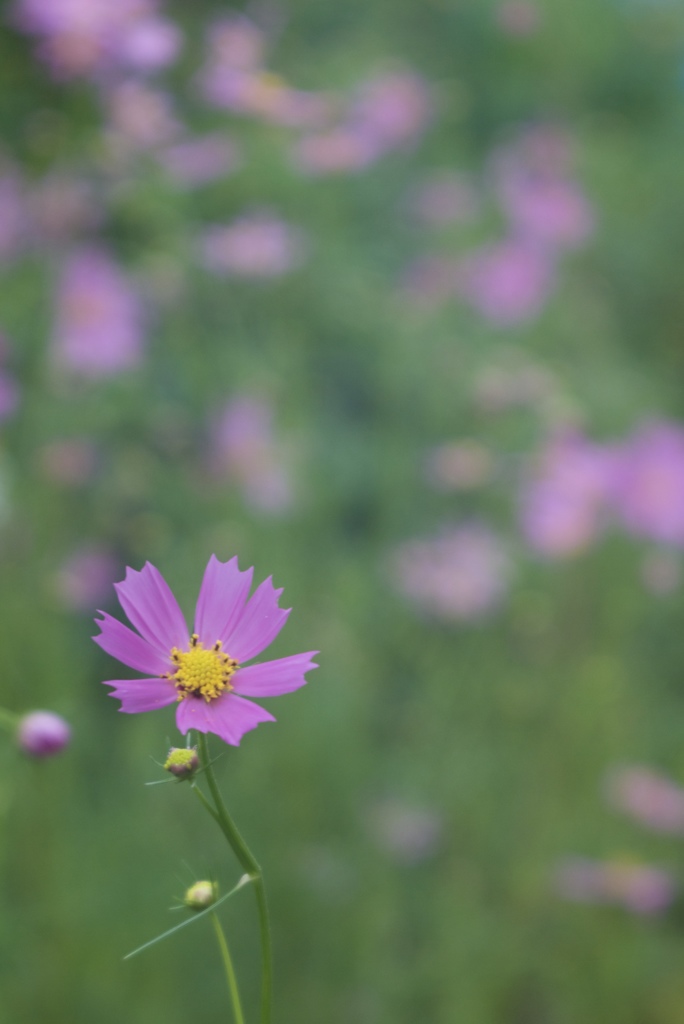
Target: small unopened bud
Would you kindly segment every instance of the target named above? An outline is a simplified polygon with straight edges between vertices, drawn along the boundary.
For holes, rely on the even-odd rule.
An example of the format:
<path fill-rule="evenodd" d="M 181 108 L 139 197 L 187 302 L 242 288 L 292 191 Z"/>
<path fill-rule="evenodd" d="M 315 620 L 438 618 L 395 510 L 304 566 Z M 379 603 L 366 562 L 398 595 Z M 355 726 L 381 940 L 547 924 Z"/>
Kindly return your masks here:
<path fill-rule="evenodd" d="M 190 910 L 199 911 L 206 909 L 216 902 L 218 895 L 218 885 L 210 881 L 203 880 L 195 883 L 186 891 L 184 898 L 184 903 Z"/>
<path fill-rule="evenodd" d="M 169 772 L 179 779 L 186 779 L 192 776 L 197 770 L 199 766 L 199 760 L 196 748 L 171 748 L 163 767 Z"/>
<path fill-rule="evenodd" d="M 43 758 L 52 756 L 58 753 L 68 745 L 71 735 L 70 725 L 60 716 L 52 712 L 40 710 L 29 713 L 22 717 L 19 722 L 16 735 L 18 744 L 21 750 L 28 755 L 35 758 Z"/>

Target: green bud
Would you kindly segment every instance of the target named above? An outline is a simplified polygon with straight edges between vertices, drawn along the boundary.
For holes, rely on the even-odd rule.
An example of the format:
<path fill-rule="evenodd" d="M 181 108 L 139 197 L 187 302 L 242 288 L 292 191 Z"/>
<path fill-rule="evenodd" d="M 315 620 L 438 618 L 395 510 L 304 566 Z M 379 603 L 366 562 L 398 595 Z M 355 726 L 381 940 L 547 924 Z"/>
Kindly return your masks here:
<path fill-rule="evenodd" d="M 218 885 L 210 881 L 203 880 L 195 883 L 186 891 L 184 898 L 184 903 L 190 910 L 199 911 L 206 909 L 216 902 L 218 895 Z"/>
<path fill-rule="evenodd" d="M 163 767 L 166 770 L 181 780 L 187 779 L 193 776 L 199 767 L 199 760 L 196 748 L 171 748 Z"/>

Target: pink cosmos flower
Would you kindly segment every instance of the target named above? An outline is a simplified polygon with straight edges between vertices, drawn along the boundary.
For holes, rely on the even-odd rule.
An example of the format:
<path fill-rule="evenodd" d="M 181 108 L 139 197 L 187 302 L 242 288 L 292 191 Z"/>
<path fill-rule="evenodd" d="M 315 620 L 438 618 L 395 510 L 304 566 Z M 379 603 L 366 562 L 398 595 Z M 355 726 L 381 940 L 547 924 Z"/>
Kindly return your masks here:
<path fill-rule="evenodd" d="M 684 834 L 684 789 L 668 778 L 659 774 L 647 767 L 637 765 L 621 767 L 611 772 L 606 781 L 606 794 L 609 801 L 618 809 L 626 813 L 640 823 L 658 832 Z"/>
<path fill-rule="evenodd" d="M 188 139 L 175 143 L 158 154 L 159 161 L 168 175 L 176 185 L 188 188 L 206 183 L 226 175 L 236 170 L 241 165 L 241 157 L 238 144 L 227 136 L 217 133 L 213 133 Z"/>
<path fill-rule="evenodd" d="M 521 505 L 521 526 L 526 539 L 532 549 L 549 558 L 569 557 L 585 549 L 599 535 L 606 518 L 606 503 L 610 497 L 614 481 L 616 456 L 610 446 L 602 446 L 591 442 L 578 432 L 551 439 L 538 459 L 535 472 L 524 483 Z"/>
<path fill-rule="evenodd" d="M 238 746 L 243 735 L 262 722 L 276 720 L 270 713 L 246 698 L 276 696 L 296 690 L 306 683 L 305 673 L 318 665 L 310 661 L 315 651 L 243 667 L 243 663 L 259 655 L 278 635 L 290 613 L 277 607 L 281 590 L 274 589 L 271 576 L 259 585 L 249 600 L 253 569 L 240 572 L 237 557 L 223 564 L 212 554 L 206 568 L 196 608 L 194 630 L 191 634 L 176 600 L 159 571 L 148 562 L 140 572 L 128 568 L 125 580 L 115 586 L 121 605 L 138 634 L 104 612 L 97 623 L 102 633 L 93 638 L 104 650 L 133 669 L 147 674 L 145 678 L 105 681 L 122 704 L 120 711 L 130 714 L 153 710 L 177 702 L 176 722 L 183 735 L 191 729 L 215 733 L 230 745 Z"/>
<path fill-rule="evenodd" d="M 227 224 L 218 224 L 207 228 L 199 240 L 200 260 L 207 269 L 215 273 L 251 278 L 266 278 L 277 277 L 297 268 L 306 258 L 306 238 L 302 230 L 286 222 L 264 210 L 244 215 Z"/>
<path fill-rule="evenodd" d="M 48 65 L 56 77 L 65 78 L 82 75 L 92 75 L 125 67 L 142 73 L 153 72 L 173 61 L 178 53 L 182 40 L 181 33 L 175 24 L 159 16 L 156 0 L 20 0 L 14 0 L 13 18 L 18 28 L 40 40 L 38 54 Z"/>
<path fill-rule="evenodd" d="M 397 589 L 427 613 L 446 620 L 474 621 L 488 615 L 499 607 L 505 599 L 512 567 L 504 545 L 498 536 L 483 523 L 473 522 L 464 525 L 449 527 L 436 537 L 412 540 L 400 545 L 393 558 L 392 570 Z"/>
<path fill-rule="evenodd" d="M 538 316 L 550 295 L 555 283 L 555 265 L 550 255 L 541 248 L 518 239 L 512 238 L 484 246 L 465 257 L 462 264 L 462 294 L 478 312 L 494 326 L 504 328 L 531 321 Z"/>
<path fill-rule="evenodd" d="M 275 514 L 286 512 L 295 501 L 288 465 L 287 448 L 277 439 L 272 406 L 263 398 L 243 393 L 227 403 L 213 426 L 213 469 L 217 475 L 226 474 L 237 482 L 247 503 L 258 511 Z"/>
<path fill-rule="evenodd" d="M 495 11 L 496 22 L 501 31 L 512 37 L 527 37 L 535 34 L 541 26 L 541 12 L 538 6 L 525 0 L 505 0 Z"/>
<path fill-rule="evenodd" d="M 633 534 L 680 547 L 684 546 L 684 430 L 678 423 L 664 420 L 656 420 L 641 424 L 622 446 L 614 496 L 615 510 L 624 527 Z"/>
<path fill-rule="evenodd" d="M 554 881 L 559 895 L 573 902 L 622 905 L 626 909 L 636 914 L 649 915 L 662 912 L 672 903 L 676 895 L 676 882 L 670 873 L 654 866 L 616 859 L 604 861 L 596 861 L 588 858 L 572 857 L 561 862 L 557 867 Z"/>
<path fill-rule="evenodd" d="M 142 311 L 138 292 L 106 251 L 96 246 L 83 246 L 67 256 L 63 265 L 57 298 L 57 309 L 53 338 L 54 359 L 58 364 L 84 377 L 97 379 L 135 367 L 142 359 Z"/>

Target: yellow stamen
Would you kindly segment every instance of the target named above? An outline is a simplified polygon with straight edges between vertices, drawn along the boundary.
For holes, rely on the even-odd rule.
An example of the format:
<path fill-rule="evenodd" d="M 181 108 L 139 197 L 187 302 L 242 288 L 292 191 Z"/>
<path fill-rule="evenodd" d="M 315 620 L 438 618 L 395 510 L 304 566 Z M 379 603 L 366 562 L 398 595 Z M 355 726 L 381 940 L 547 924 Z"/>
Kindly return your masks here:
<path fill-rule="evenodd" d="M 175 647 L 171 650 L 171 659 L 177 667 L 176 671 L 168 676 L 174 683 L 178 691 L 178 701 L 182 700 L 191 695 L 204 698 L 207 703 L 224 693 L 233 689 L 230 680 L 239 666 L 238 662 L 222 651 L 222 643 L 218 640 L 210 650 L 204 648 L 197 635 L 193 634 L 190 640 L 190 650 L 182 651 Z"/>

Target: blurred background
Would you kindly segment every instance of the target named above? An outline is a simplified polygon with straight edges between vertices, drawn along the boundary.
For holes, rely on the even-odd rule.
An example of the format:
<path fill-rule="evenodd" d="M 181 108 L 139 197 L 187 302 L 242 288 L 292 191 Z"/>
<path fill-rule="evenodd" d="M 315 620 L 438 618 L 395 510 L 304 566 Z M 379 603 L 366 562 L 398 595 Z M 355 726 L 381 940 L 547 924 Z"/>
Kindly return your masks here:
<path fill-rule="evenodd" d="M 233 4 L 211 0 L 12 0 L 2 5 L 0 37 L 0 703 L 11 713 L 49 707 L 72 723 L 72 743 L 52 760 L 18 752 L 11 729 L 0 736 L 0 991 L 7 1024 L 203 1024 L 229 1014 L 218 954 L 206 920 L 125 964 L 122 955 L 180 920 L 167 910 L 196 878 L 215 877 L 225 892 L 240 874 L 186 786 L 149 787 L 177 734 L 172 710 L 122 717 L 100 680 L 129 674 L 90 641 L 96 608 L 121 616 L 111 584 L 149 559 L 162 571 L 190 616 L 209 554 L 273 575 L 293 613 L 269 657 L 320 648 L 320 667 L 300 693 L 266 703 L 278 718 L 224 753 L 217 767 L 228 805 L 265 868 L 274 922 L 277 1024 L 680 1024 L 684 1019 L 684 726 L 682 550 L 684 546 L 684 147 L 684 8 L 675 0 L 286 0 Z M 222 907 L 250 1016 L 257 1000 L 258 950 L 252 894 L 244 891 Z"/>

